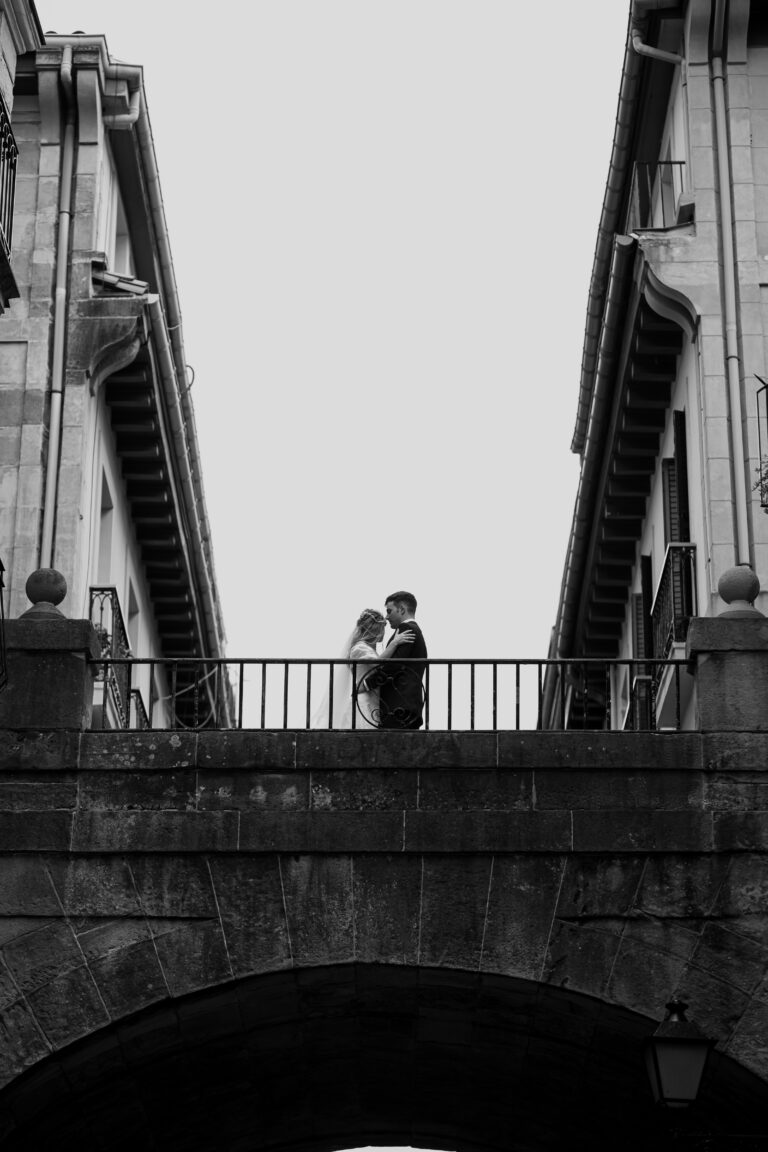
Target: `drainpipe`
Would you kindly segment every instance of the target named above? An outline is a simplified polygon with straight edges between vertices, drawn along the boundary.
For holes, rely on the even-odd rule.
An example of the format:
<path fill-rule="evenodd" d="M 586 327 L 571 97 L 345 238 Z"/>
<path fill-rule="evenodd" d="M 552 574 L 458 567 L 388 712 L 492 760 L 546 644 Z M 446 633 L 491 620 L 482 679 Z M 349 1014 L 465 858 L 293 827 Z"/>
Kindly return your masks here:
<path fill-rule="evenodd" d="M 72 45 L 64 45 L 60 70 L 61 85 L 66 106 L 66 120 L 62 145 L 56 254 L 56 275 L 54 301 L 50 423 L 44 499 L 40 564 L 42 568 L 53 567 L 54 523 L 57 496 L 65 371 L 65 346 L 72 202 L 72 185 L 75 145 L 75 106 L 72 77 Z"/>
<path fill-rule="evenodd" d="M 130 100 L 129 112 L 120 114 L 104 115 L 102 118 L 104 126 L 111 129 L 126 129 L 130 128 L 137 122 L 141 109 L 141 90 L 138 82 L 137 85 L 131 93 Z"/>
<path fill-rule="evenodd" d="M 644 42 L 642 22 L 649 11 L 657 10 L 669 6 L 669 0 L 633 0 L 631 22 L 631 38 L 633 50 L 638 54 L 667 63 L 678 64 L 683 64 L 683 56 L 673 53 L 648 45 Z"/>
<path fill-rule="evenodd" d="M 722 249 L 726 373 L 730 414 L 730 432 L 735 511 L 735 564 L 751 564 L 748 515 L 749 501 L 746 479 L 746 458 L 743 435 L 743 411 L 738 343 L 734 225 L 731 188 L 723 58 L 724 36 L 725 0 L 716 0 L 715 9 L 711 71 L 715 117 L 715 144 L 717 156 L 720 226 Z"/>

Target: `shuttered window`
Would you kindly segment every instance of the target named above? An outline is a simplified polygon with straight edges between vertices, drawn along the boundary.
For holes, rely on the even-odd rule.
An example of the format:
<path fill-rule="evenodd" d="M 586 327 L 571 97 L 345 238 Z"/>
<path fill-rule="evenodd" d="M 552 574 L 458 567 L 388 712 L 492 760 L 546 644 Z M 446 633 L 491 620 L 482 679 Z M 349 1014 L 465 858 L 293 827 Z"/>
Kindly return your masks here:
<path fill-rule="evenodd" d="M 662 460 L 662 470 L 665 544 L 688 542 L 690 537 L 688 498 L 687 454 L 684 411 L 673 411 L 674 458 Z"/>

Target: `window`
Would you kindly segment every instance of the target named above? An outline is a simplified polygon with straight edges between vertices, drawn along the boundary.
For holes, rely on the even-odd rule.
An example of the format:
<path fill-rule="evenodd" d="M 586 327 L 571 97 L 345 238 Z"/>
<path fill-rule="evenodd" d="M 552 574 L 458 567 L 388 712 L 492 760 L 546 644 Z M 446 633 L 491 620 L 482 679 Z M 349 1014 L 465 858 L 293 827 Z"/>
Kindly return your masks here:
<path fill-rule="evenodd" d="M 97 583 L 101 585 L 111 584 L 112 566 L 112 544 L 114 507 L 106 475 L 102 475 L 102 481 L 100 523 L 99 528 Z"/>

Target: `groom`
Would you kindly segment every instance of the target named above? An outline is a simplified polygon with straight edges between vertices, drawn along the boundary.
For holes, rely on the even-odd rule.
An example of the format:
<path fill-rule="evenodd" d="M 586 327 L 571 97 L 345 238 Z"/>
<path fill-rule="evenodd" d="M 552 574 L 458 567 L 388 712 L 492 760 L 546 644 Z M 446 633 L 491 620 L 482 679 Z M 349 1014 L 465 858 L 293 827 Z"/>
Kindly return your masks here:
<path fill-rule="evenodd" d="M 381 716 L 380 727 L 386 729 L 418 729 L 423 725 L 422 714 L 424 699 L 422 683 L 426 665 L 422 663 L 400 663 L 400 660 L 423 661 L 427 660 L 427 650 L 423 635 L 415 619 L 417 601 L 410 592 L 398 591 L 386 598 L 385 611 L 388 622 L 395 632 L 414 632 L 413 640 L 404 642 L 397 647 L 396 657 L 379 666 L 379 693 Z"/>

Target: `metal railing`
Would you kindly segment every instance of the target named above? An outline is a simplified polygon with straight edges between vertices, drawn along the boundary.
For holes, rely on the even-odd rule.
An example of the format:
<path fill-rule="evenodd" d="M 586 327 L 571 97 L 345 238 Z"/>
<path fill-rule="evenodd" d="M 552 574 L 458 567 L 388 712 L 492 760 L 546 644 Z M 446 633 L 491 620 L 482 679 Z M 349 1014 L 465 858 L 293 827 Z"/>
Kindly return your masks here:
<path fill-rule="evenodd" d="M 12 131 L 9 113 L 0 95 L 0 246 L 9 259 L 12 243 L 12 228 L 18 148 Z"/>
<path fill-rule="evenodd" d="M 651 610 L 653 649 L 654 657 L 662 661 L 667 658 L 674 643 L 685 643 L 690 619 L 697 614 L 695 570 L 696 546 L 690 543 L 672 543 L 667 546 L 664 566 Z"/>
<path fill-rule="evenodd" d="M 651 162 L 635 162 L 633 173 L 625 231 L 630 232 L 639 229 L 669 228 L 678 224 L 677 209 L 678 200 L 683 189 L 684 161 L 655 161 Z"/>
<path fill-rule="evenodd" d="M 151 727 L 148 714 L 143 699 L 140 689 L 133 687 L 130 691 L 130 702 L 131 706 L 129 727 L 141 730 L 145 730 Z"/>
<path fill-rule="evenodd" d="M 760 382 L 761 386 L 756 392 L 758 444 L 758 463 L 756 469 L 756 479 L 752 486 L 752 490 L 759 492 L 760 505 L 763 510 L 768 512 L 768 454 L 768 400 L 768 382 L 755 373 L 755 378 Z"/>
<path fill-rule="evenodd" d="M 131 649 L 116 588 L 112 586 L 90 587 L 90 618 L 98 635 L 102 656 L 110 659 L 99 663 L 97 682 L 103 683 L 103 694 L 101 716 L 103 727 L 111 726 L 110 716 L 113 711 L 117 727 L 125 728 L 130 725 L 131 713 L 131 665 L 127 662 L 131 657 Z"/>
<path fill-rule="evenodd" d="M 8 682 L 8 671 L 6 645 L 5 627 L 4 590 L 5 590 L 4 577 L 5 568 L 1 560 L 0 562 L 0 690 L 6 687 Z"/>
<path fill-rule="evenodd" d="M 655 687 L 664 671 L 669 668 L 670 687 L 666 706 L 675 719 L 664 727 L 681 728 L 681 681 L 689 674 L 684 660 L 433 660 L 396 662 L 401 672 L 411 665 L 419 687 L 422 729 L 439 731 L 594 730 L 656 729 Z M 385 679 L 391 672 L 384 662 L 290 659 L 142 659 L 106 658 L 99 660 L 101 678 L 131 687 L 132 680 L 149 670 L 152 682 L 165 685 L 164 693 L 151 700 L 145 726 L 150 728 L 181 729 L 355 730 L 372 732 L 380 728 L 416 727 L 407 716 L 398 723 L 398 707 L 381 707 L 369 689 L 371 675 Z M 638 677 L 650 675 L 653 682 L 641 700 L 626 690 Z M 337 672 L 353 672 L 348 695 L 341 697 L 335 689 Z M 103 711 L 94 726 L 110 726 Z M 378 690 L 383 701 L 387 690 L 383 683 Z M 118 726 L 131 727 L 129 715 Z M 412 702 L 413 691 L 404 692 Z"/>

